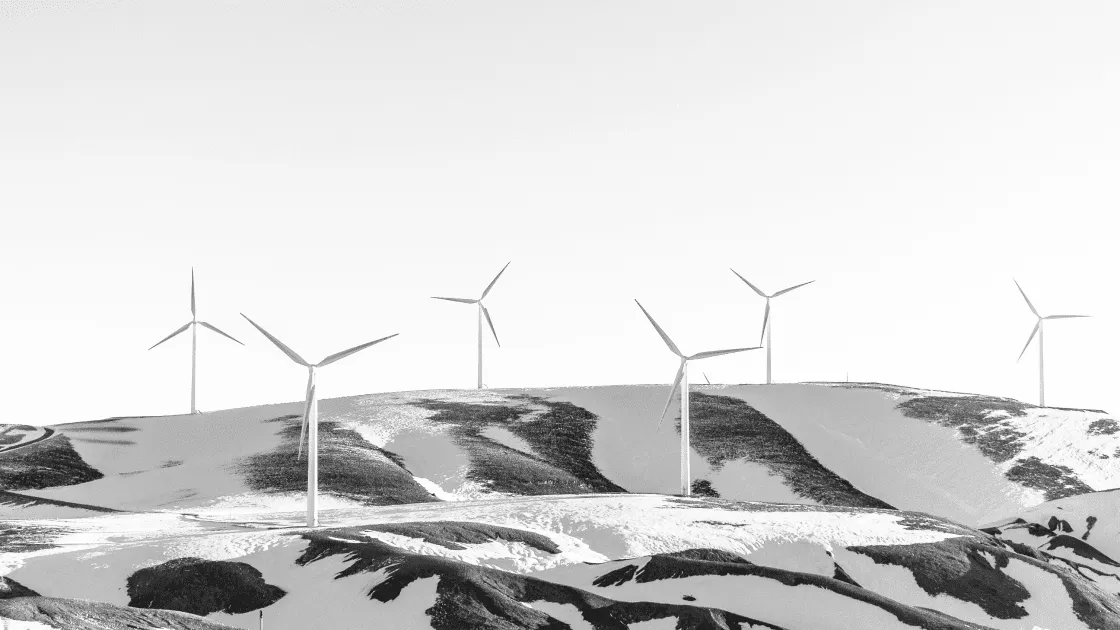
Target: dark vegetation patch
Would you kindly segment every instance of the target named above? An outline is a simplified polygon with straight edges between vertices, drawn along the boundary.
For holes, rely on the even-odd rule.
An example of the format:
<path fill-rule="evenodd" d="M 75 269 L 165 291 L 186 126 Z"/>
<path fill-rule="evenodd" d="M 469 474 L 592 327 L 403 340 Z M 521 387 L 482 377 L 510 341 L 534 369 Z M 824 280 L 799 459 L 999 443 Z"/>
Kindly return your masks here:
<path fill-rule="evenodd" d="M 692 495 L 697 496 L 716 498 L 721 497 L 717 490 L 713 487 L 710 481 L 705 479 L 696 479 L 692 482 L 690 490 Z"/>
<path fill-rule="evenodd" d="M 184 463 L 183 460 L 167 460 L 160 464 L 159 468 L 168 468 L 180 466 Z"/>
<path fill-rule="evenodd" d="M 0 489 L 13 490 L 31 490 L 62 486 L 74 485 L 103 478 L 103 474 L 87 464 L 75 450 L 66 436 L 57 434 L 50 438 L 13 451 L 0 453 Z"/>
<path fill-rule="evenodd" d="M 35 597 L 40 595 L 38 593 L 5 576 L 0 576 L 0 600 L 6 599 L 10 599 L 18 597 Z"/>
<path fill-rule="evenodd" d="M 526 495 L 602 493 L 620 493 L 626 491 L 603 476 L 592 460 L 593 436 L 598 418 L 584 409 L 566 402 L 554 402 L 535 397 L 520 396 L 512 398 L 525 404 L 512 406 L 463 403 L 425 399 L 412 404 L 436 413 L 428 421 L 446 426 L 452 439 L 466 452 L 471 462 L 467 477 L 491 490 Z M 534 453 L 525 453 L 506 446 L 486 436 L 483 432 L 490 427 L 503 428 L 528 443 Z M 533 414 L 532 406 L 546 408 L 543 412 Z"/>
<path fill-rule="evenodd" d="M 14 553 L 38 551 L 55 547 L 54 540 L 69 531 L 64 528 L 53 525 L 31 524 L 19 521 L 0 521 L 0 550 L 7 553 Z"/>
<path fill-rule="evenodd" d="M 778 424 L 740 399 L 696 392 L 690 399 L 691 445 L 708 463 L 714 470 L 720 470 L 727 461 L 744 460 L 761 464 L 778 477 L 799 496 L 824 504 L 885 509 L 894 509 L 889 504 L 858 491 L 849 482 L 825 467 L 805 449 L 803 445 Z"/>
<path fill-rule="evenodd" d="M 125 433 L 139 431 L 138 427 L 126 426 L 77 426 L 73 427 L 69 427 L 64 430 L 66 433 L 81 432 L 119 433 Z"/>
<path fill-rule="evenodd" d="M 146 610 L 91 601 L 44 597 L 23 597 L 15 599 L 0 600 L 0 618 L 40 623 L 69 630 L 104 630 L 108 628 L 183 630 L 236 630 L 233 626 L 217 623 L 194 615 L 168 610 Z"/>
<path fill-rule="evenodd" d="M 1120 432 L 1120 425 L 1115 420 L 1106 418 L 1097 420 L 1091 423 L 1087 429 L 1087 434 L 1091 436 L 1100 435 L 1111 435 Z"/>
<path fill-rule="evenodd" d="M 89 505 L 37 497 L 0 490 L 0 506 L 30 507 L 43 506 L 54 506 L 101 512 L 117 512 L 120 510 L 98 506 Z"/>
<path fill-rule="evenodd" d="M 355 431 L 343 428 L 339 422 L 320 419 L 319 424 L 319 489 L 370 505 L 390 505 L 439 501 L 421 486 L 407 470 L 401 466 L 399 456 L 369 443 Z M 282 442 L 273 451 L 254 454 L 242 459 L 237 468 L 252 490 L 280 492 L 305 491 L 307 486 L 307 444 L 305 439 L 302 457 L 297 458 L 302 422 L 302 415 L 288 415 L 276 420 L 285 423 L 280 432 Z"/>
<path fill-rule="evenodd" d="M 454 550 L 465 550 L 464 544 L 481 544 L 497 540 L 523 544 L 547 553 L 556 554 L 562 551 L 550 537 L 538 533 L 482 523 L 445 521 L 435 522 L 414 522 L 370 525 L 360 528 L 364 531 L 375 531 L 422 539 L 426 542 Z"/>
<path fill-rule="evenodd" d="M 526 607 L 523 603 L 545 601 L 576 606 L 586 621 L 598 630 L 622 630 L 637 622 L 668 618 L 677 619 L 676 627 L 691 630 L 747 630 L 751 628 L 782 629 L 776 626 L 718 609 L 656 602 L 619 602 L 578 589 L 527 576 L 461 562 L 447 558 L 412 554 L 387 544 L 356 535 L 363 527 L 306 532 L 302 535 L 310 544 L 297 561 L 300 567 L 337 554 L 351 564 L 336 575 L 337 579 L 392 567 L 390 576 L 369 588 L 368 597 L 383 602 L 392 601 L 410 584 L 419 579 L 439 577 L 436 602 L 426 613 L 436 630 L 457 630 L 468 628 L 511 630 L 517 628 L 559 630 L 568 626 L 540 610 Z"/>
<path fill-rule="evenodd" d="M 1046 551 L 1052 551 L 1059 548 L 1068 548 L 1076 555 L 1080 557 L 1093 560 L 1106 565 L 1120 567 L 1120 562 L 1117 562 L 1101 552 L 1091 545 L 1077 538 L 1063 534 L 1055 536 L 1048 540 L 1044 549 Z"/>
<path fill-rule="evenodd" d="M 1034 407 L 1012 399 L 983 396 L 952 397 L 946 396 L 924 396 L 905 401 L 897 406 L 906 416 L 935 423 L 945 427 L 957 429 L 964 442 L 977 446 L 985 456 L 997 463 L 1009 461 L 1022 451 L 1021 439 L 1027 436 L 1003 421 L 1007 416 L 1018 417 L 1026 415 L 1025 409 Z"/>
<path fill-rule="evenodd" d="M 85 438 L 75 437 L 72 441 L 83 443 L 88 443 L 103 444 L 123 446 L 135 445 L 136 441 L 120 439 L 115 440 L 111 439 L 105 439 Z"/>
<path fill-rule="evenodd" d="M 1086 518 L 1086 529 L 1082 536 L 1082 540 L 1087 540 L 1093 527 L 1094 527 L 1098 519 L 1094 516 L 1091 515 Z"/>
<path fill-rule="evenodd" d="M 1008 545 L 1006 541 L 993 537 L 985 541 L 967 538 L 954 538 L 932 543 L 899 545 L 851 546 L 848 550 L 869 556 L 878 564 L 891 564 L 909 569 L 920 587 L 931 596 L 943 594 L 979 605 L 989 615 L 1001 619 L 1021 619 L 1028 613 L 1020 604 L 1032 596 L 1026 587 L 1001 571 L 1012 560 L 1022 562 L 1059 578 L 1072 601 L 1076 616 L 1094 630 L 1113 630 L 1120 627 L 1116 622 L 1120 611 L 1120 600 L 1091 581 L 1071 572 L 1051 566 L 1036 550 L 1031 556 L 1014 551 L 1025 546 Z M 993 567 L 981 552 L 995 557 L 996 563 Z"/>
<path fill-rule="evenodd" d="M 906 624 L 932 630 L 969 629 L 981 630 L 983 627 L 926 609 L 909 606 L 857 586 L 850 582 L 830 577 L 775 568 L 754 564 L 738 556 L 720 550 L 700 549 L 668 554 L 652 555 L 641 571 L 637 572 L 629 581 L 639 584 L 703 575 L 720 576 L 754 576 L 769 579 L 789 587 L 804 586 L 817 587 L 884 610 Z M 616 586 L 627 582 L 619 579 L 623 576 L 616 570 L 612 579 Z"/>
<path fill-rule="evenodd" d="M 1051 516 L 1047 524 L 1047 529 L 1052 532 L 1055 532 L 1059 529 L 1067 534 L 1074 531 L 1067 521 L 1059 519 L 1055 516 Z"/>
<path fill-rule="evenodd" d="M 129 606 L 140 608 L 154 608 L 180 611 L 200 615 L 221 612 L 239 615 L 272 605 L 286 594 L 283 589 L 265 582 L 260 571 L 245 563 L 222 561 L 210 561 L 192 557 L 183 557 L 159 565 L 138 570 L 127 578 L 127 592 L 130 598 Z"/>
<path fill-rule="evenodd" d="M 838 563 L 834 562 L 834 569 L 833 578 L 839 581 L 848 583 L 859 588 L 860 586 Z"/>
<path fill-rule="evenodd" d="M 1012 481 L 1037 490 L 1043 491 L 1047 501 L 1093 492 L 1093 488 L 1082 482 L 1070 468 L 1065 466 L 1046 463 L 1036 456 L 1032 456 L 1016 461 L 1012 467 L 1005 472 L 1005 477 Z"/>

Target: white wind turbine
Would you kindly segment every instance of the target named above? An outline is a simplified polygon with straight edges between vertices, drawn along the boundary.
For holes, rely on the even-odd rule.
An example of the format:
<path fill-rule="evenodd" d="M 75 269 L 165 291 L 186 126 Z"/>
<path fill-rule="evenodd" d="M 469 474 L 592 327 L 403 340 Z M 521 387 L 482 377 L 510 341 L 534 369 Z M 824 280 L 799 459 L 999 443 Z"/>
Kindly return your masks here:
<path fill-rule="evenodd" d="M 1039 341 L 1039 384 L 1040 406 L 1045 406 L 1044 383 L 1043 324 L 1044 320 L 1071 318 L 1081 318 L 1090 317 L 1087 315 L 1059 315 L 1041 316 L 1031 302 L 1019 284 L 1012 278 L 1030 309 L 1037 319 L 1036 325 L 1034 328 L 1017 361 L 1020 360 L 1036 334 L 1038 335 Z"/>
<path fill-rule="evenodd" d="M 196 403 L 197 347 L 197 326 L 201 325 L 239 344 L 244 345 L 236 339 L 207 322 L 197 320 L 196 307 L 194 273 L 192 267 L 191 276 L 191 306 L 192 320 L 187 323 L 151 347 L 149 351 L 190 328 L 192 333 L 191 378 L 191 414 L 198 414 Z"/>
<path fill-rule="evenodd" d="M 490 328 L 497 344 L 500 348 L 500 343 L 488 311 L 484 305 L 483 301 L 507 267 L 510 265 L 509 261 L 486 288 L 479 299 L 440 297 L 434 297 L 431 299 L 436 299 L 469 304 L 478 304 L 478 372 L 477 389 L 483 389 L 483 329 L 482 322 L 484 317 Z"/>
<path fill-rule="evenodd" d="M 241 315 L 292 360 L 308 369 L 308 377 L 305 409 L 297 458 L 302 457 L 302 449 L 305 433 L 308 440 L 309 457 L 308 462 L 307 527 L 315 527 L 319 526 L 318 519 L 317 484 L 318 480 L 318 412 L 316 389 L 316 370 L 378 343 L 394 337 L 399 333 L 378 339 L 328 356 L 316 364 L 309 363 L 291 349 L 243 314 Z"/>
<path fill-rule="evenodd" d="M 771 354 L 772 348 L 770 324 L 770 299 L 774 298 L 811 283 L 815 281 L 810 281 L 793 286 L 768 295 L 763 292 L 758 288 L 732 269 L 730 270 L 760 296 L 766 298 L 766 303 L 762 331 L 760 337 L 760 344 L 762 336 L 765 336 L 767 353 L 766 354 L 766 368 L 767 384 L 771 384 L 772 380 L 771 375 Z"/>
<path fill-rule="evenodd" d="M 657 429 L 659 430 L 678 387 L 680 388 L 681 446 L 680 444 L 681 462 L 680 480 L 681 484 L 681 492 L 683 496 L 690 496 L 690 458 L 689 447 L 690 441 L 689 408 L 688 361 L 708 358 L 761 348 L 758 347 L 708 351 L 685 356 L 639 302 L 635 301 L 671 351 L 680 358 L 680 365 L 660 420 Z"/>

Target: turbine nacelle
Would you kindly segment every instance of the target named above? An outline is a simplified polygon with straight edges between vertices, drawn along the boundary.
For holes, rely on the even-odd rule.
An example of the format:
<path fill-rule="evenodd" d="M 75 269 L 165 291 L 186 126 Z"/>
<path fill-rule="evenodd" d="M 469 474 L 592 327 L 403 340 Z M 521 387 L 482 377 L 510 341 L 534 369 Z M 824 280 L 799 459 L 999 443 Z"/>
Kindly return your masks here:
<path fill-rule="evenodd" d="M 770 300 L 793 290 L 815 282 L 815 280 L 806 282 L 783 289 L 772 294 L 767 294 L 749 281 L 733 269 L 730 270 L 734 274 L 751 288 L 758 295 L 766 300 L 764 315 L 764 319 L 760 336 L 760 345 L 764 339 L 769 322 L 770 308 Z"/>
<path fill-rule="evenodd" d="M 682 381 L 689 361 L 716 357 L 761 348 L 761 347 L 738 348 L 732 349 L 705 351 L 685 356 L 678 347 L 639 302 L 634 300 L 671 351 L 680 358 L 680 365 L 675 377 L 671 390 L 661 417 L 662 422 L 669 407 Z M 661 425 L 659 420 L 658 431 Z"/>
<path fill-rule="evenodd" d="M 1075 318 L 1088 318 L 1088 315 L 1056 315 L 1042 316 L 1027 296 L 1025 292 L 1014 277 L 1013 281 L 1021 294 L 1032 313 L 1036 316 L 1036 324 L 1032 331 L 1017 360 L 1017 362 L 1021 359 L 1027 349 L 1040 329 L 1044 320 Z"/>
<path fill-rule="evenodd" d="M 310 363 L 285 344 L 242 313 L 243 317 L 294 362 L 308 368 L 308 382 L 306 396 L 306 405 L 301 432 L 300 446 L 296 457 L 302 457 L 302 447 L 312 406 L 316 400 L 315 378 L 317 369 L 325 366 L 398 335 L 398 333 L 356 346 L 328 356 L 317 363 Z"/>
<path fill-rule="evenodd" d="M 500 341 L 496 333 L 496 330 L 488 310 L 483 303 L 484 300 L 511 262 L 510 260 L 494 278 L 484 290 L 478 299 L 446 297 L 432 297 L 435 299 L 468 304 L 477 304 L 479 311 L 478 362 L 478 389 L 484 388 L 482 381 L 482 340 L 483 336 L 481 320 L 485 318 L 495 340 L 496 344 L 500 347 Z"/>

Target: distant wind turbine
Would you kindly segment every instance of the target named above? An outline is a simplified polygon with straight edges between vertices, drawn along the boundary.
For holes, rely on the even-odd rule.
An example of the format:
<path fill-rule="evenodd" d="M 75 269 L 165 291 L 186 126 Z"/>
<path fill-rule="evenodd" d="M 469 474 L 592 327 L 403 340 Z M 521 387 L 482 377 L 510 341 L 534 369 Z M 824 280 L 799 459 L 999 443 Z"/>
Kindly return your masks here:
<path fill-rule="evenodd" d="M 510 265 L 509 261 L 486 288 L 479 299 L 443 297 L 434 297 L 431 299 L 436 299 L 469 304 L 478 304 L 478 372 L 477 389 L 483 389 L 483 329 L 482 322 L 484 317 L 490 328 L 497 344 L 500 348 L 500 343 L 488 311 L 484 305 L 483 301 L 507 267 Z"/>
<path fill-rule="evenodd" d="M 317 491 L 318 471 L 318 412 L 316 388 L 316 370 L 369 347 L 396 336 L 396 333 L 328 356 L 316 364 L 309 363 L 275 337 L 242 313 L 243 317 L 291 359 L 298 364 L 308 368 L 308 377 L 305 409 L 297 458 L 302 457 L 302 449 L 305 433 L 307 437 L 309 454 L 308 465 L 307 515 L 307 527 L 318 527 Z"/>
<path fill-rule="evenodd" d="M 734 274 L 738 277 L 760 296 L 766 298 L 766 303 L 762 331 L 760 335 L 760 343 L 763 336 L 765 336 L 767 353 L 766 354 L 766 368 L 767 384 L 772 384 L 771 371 L 771 358 L 772 346 L 770 324 L 770 299 L 774 298 L 811 283 L 815 281 L 810 281 L 803 283 L 781 290 L 770 295 L 766 294 L 735 271 L 731 269 Z"/>
<path fill-rule="evenodd" d="M 761 348 L 758 347 L 708 351 L 685 356 L 678 348 L 641 304 L 635 300 L 639 307 L 656 330 L 670 350 L 680 358 L 680 366 L 676 375 L 667 401 L 657 428 L 659 430 L 678 387 L 680 388 L 681 444 L 680 448 L 681 456 L 681 492 L 683 496 L 690 496 L 690 458 L 689 447 L 690 441 L 689 408 L 688 361 L 708 358 Z"/>
<path fill-rule="evenodd" d="M 1059 315 L 1041 316 L 1029 299 L 1017 281 L 1013 278 L 1016 285 L 1030 309 L 1037 319 L 1036 325 L 1034 328 L 1017 361 L 1021 359 L 1036 334 L 1038 335 L 1039 343 L 1039 386 L 1040 406 L 1045 406 L 1044 382 L 1043 327 L 1043 321 L 1046 320 L 1070 318 L 1085 318 L 1089 315 Z"/>
<path fill-rule="evenodd" d="M 196 403 L 197 347 L 197 326 L 201 325 L 239 344 L 244 345 L 236 339 L 207 322 L 197 320 L 195 290 L 194 272 L 192 267 L 191 274 L 191 306 L 192 320 L 187 323 L 151 347 L 149 351 L 190 328 L 192 333 L 191 390 L 191 414 L 198 414 Z"/>

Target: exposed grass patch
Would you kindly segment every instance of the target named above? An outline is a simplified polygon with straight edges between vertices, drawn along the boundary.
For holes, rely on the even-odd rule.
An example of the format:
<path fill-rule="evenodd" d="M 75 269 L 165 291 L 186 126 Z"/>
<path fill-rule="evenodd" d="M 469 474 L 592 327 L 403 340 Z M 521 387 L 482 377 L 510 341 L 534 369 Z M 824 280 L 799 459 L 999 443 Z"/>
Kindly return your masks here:
<path fill-rule="evenodd" d="M 1120 611 L 1120 603 L 1115 596 L 1079 575 L 1050 565 L 1038 552 L 1026 556 L 1014 550 L 1024 548 L 995 538 L 984 541 L 963 537 L 931 543 L 898 545 L 850 546 L 848 550 L 869 556 L 878 564 L 891 564 L 909 569 L 920 587 L 931 596 L 942 594 L 977 604 L 988 614 L 999 619 L 1021 619 L 1028 613 L 1020 604 L 1032 596 L 1028 589 L 1002 571 L 1012 561 L 1022 562 L 1059 578 L 1072 601 L 1075 614 L 1092 629 L 1099 630 L 1112 630 L 1118 627 L 1116 621 Z M 995 557 L 996 563 L 993 567 L 982 553 Z"/>
<path fill-rule="evenodd" d="M 438 630 L 456 630 L 470 628 L 511 630 L 517 628 L 559 630 L 567 625 L 539 610 L 522 605 L 531 602 L 544 601 L 575 606 L 588 623 L 598 630 L 622 630 L 633 623 L 668 618 L 676 620 L 675 627 L 693 630 L 746 630 L 750 628 L 781 629 L 776 626 L 718 609 L 649 602 L 619 602 L 574 588 L 527 576 L 461 562 L 447 558 L 412 554 L 387 544 L 359 536 L 360 527 L 309 532 L 302 535 L 310 543 L 296 563 L 303 566 L 334 555 L 342 555 L 351 564 L 337 575 L 337 579 L 392 567 L 389 577 L 369 588 L 368 597 L 384 602 L 392 601 L 410 584 L 419 579 L 438 576 L 436 603 L 427 610 L 432 627 Z"/>
<path fill-rule="evenodd" d="M 39 623 L 68 630 L 103 630 L 110 628 L 181 630 L 237 630 L 233 626 L 217 623 L 194 615 L 168 610 L 148 610 L 83 600 L 42 597 L 23 597 L 15 599 L 0 600 L 0 618 Z"/>
<path fill-rule="evenodd" d="M 467 549 L 462 544 L 481 544 L 497 540 L 521 543 L 547 553 L 555 554 L 561 551 L 554 541 L 545 535 L 527 531 L 480 523 L 449 521 L 415 522 L 371 525 L 361 528 L 365 531 L 374 531 L 388 533 L 422 539 L 426 542 L 454 550 Z"/>
<path fill-rule="evenodd" d="M 799 496 L 824 504 L 885 509 L 894 509 L 889 504 L 858 491 L 849 482 L 825 467 L 805 449 L 803 445 L 778 424 L 740 399 L 696 392 L 690 399 L 691 446 L 704 458 L 713 469 L 718 470 L 728 461 L 743 460 L 761 464 L 778 477 Z"/>
<path fill-rule="evenodd" d="M 640 571 L 626 578 L 622 570 L 635 565 L 628 565 L 598 578 L 594 584 L 604 586 L 622 585 L 629 581 L 639 584 L 698 576 L 753 576 L 768 579 L 789 587 L 812 586 L 833 592 L 845 597 L 882 609 L 906 624 L 930 630 L 950 630 L 977 629 L 981 627 L 931 610 L 906 605 L 860 587 L 848 580 L 757 565 L 731 553 L 712 549 L 692 549 L 676 553 L 652 555 Z"/>
<path fill-rule="evenodd" d="M 703 479 L 696 479 L 691 482 L 690 490 L 692 495 L 713 498 L 719 498 L 720 496 L 719 492 L 714 488 L 709 480 Z"/>
<path fill-rule="evenodd" d="M 17 553 L 38 551 L 56 547 L 53 541 L 58 537 L 69 532 L 64 528 L 52 525 L 47 526 L 16 521 L 0 521 L 0 550 L 9 553 Z"/>
<path fill-rule="evenodd" d="M 9 578 L 4 576 L 0 576 L 0 600 L 6 599 L 10 599 L 18 597 L 32 597 L 39 596 L 38 593 Z"/>
<path fill-rule="evenodd" d="M 981 396 L 955 397 L 926 396 L 905 401 L 897 406 L 906 416 L 927 421 L 958 430 L 964 442 L 977 446 L 985 456 L 998 463 L 1011 460 L 1022 451 L 1021 440 L 1027 435 L 1007 425 L 1002 420 L 1008 416 L 1020 417 L 1026 415 L 1025 409 L 1034 407 L 1012 399 Z"/>
<path fill-rule="evenodd" d="M 99 479 L 104 476 L 101 472 L 87 464 L 75 450 L 66 436 L 57 434 L 47 439 L 13 451 L 0 453 L 0 489 L 13 490 L 30 490 L 79 484 Z"/>
<path fill-rule="evenodd" d="M 1120 567 L 1120 563 L 1114 560 L 1101 552 L 1091 545 L 1077 538 L 1062 534 L 1053 537 L 1048 540 L 1044 549 L 1046 551 L 1052 551 L 1059 548 L 1068 548 L 1076 555 L 1080 557 L 1093 560 L 1105 565 Z"/>
<path fill-rule="evenodd" d="M 329 492 L 370 505 L 389 505 L 438 501 L 401 466 L 399 456 L 370 444 L 355 431 L 343 428 L 339 421 L 319 420 L 319 490 Z M 236 467 L 252 490 L 282 492 L 305 491 L 307 486 L 307 443 L 303 447 L 303 456 L 297 459 L 301 429 L 302 415 L 289 415 L 275 420 L 283 423 L 280 433 L 283 441 L 274 450 L 245 457 Z"/>
<path fill-rule="evenodd" d="M 1087 429 L 1087 434 L 1091 436 L 1104 435 L 1111 435 L 1120 432 L 1120 425 L 1115 420 L 1106 418 L 1096 420 L 1091 423 Z"/>
<path fill-rule="evenodd" d="M 1093 488 L 1082 482 L 1070 468 L 1065 466 L 1046 463 L 1036 456 L 1032 456 L 1018 461 L 1004 473 L 1007 479 L 1044 492 L 1046 500 L 1050 501 L 1066 497 L 1093 492 Z"/>
<path fill-rule="evenodd" d="M 423 400 L 413 404 L 436 413 L 430 418 L 431 422 L 447 426 L 451 437 L 468 455 L 471 464 L 466 477 L 492 490 L 523 495 L 572 494 L 626 491 L 602 475 L 592 461 L 593 434 L 597 421 L 595 415 L 568 403 L 556 403 L 537 398 L 523 396 L 518 398 L 526 403 L 545 407 L 545 412 L 532 415 L 528 406 L 489 405 L 431 400 Z M 504 428 L 529 444 L 534 453 L 524 453 L 487 437 L 483 432 L 490 427 Z"/>
<path fill-rule="evenodd" d="M 273 604 L 287 593 L 282 589 L 266 583 L 260 571 L 245 563 L 204 560 L 200 558 L 185 557 L 172 560 L 159 565 L 138 570 L 127 578 L 127 592 L 130 598 L 129 606 L 140 608 L 157 608 L 206 615 L 216 612 L 239 614 L 250 612 Z"/>

